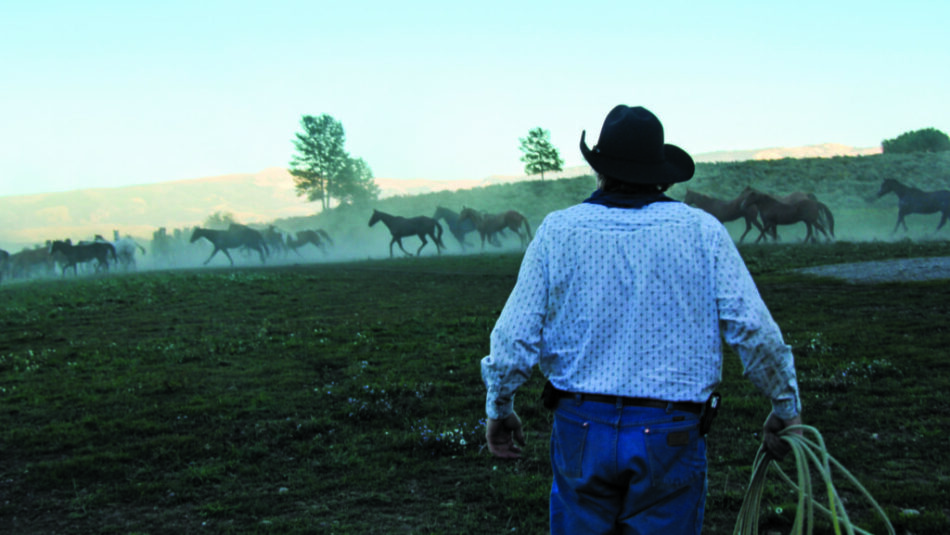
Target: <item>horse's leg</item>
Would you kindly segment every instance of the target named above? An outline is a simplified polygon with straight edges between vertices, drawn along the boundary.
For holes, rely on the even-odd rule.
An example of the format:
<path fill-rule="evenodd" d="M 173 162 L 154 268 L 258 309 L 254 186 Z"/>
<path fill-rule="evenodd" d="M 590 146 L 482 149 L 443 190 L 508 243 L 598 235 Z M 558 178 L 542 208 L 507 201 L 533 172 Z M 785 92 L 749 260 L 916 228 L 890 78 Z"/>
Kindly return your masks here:
<path fill-rule="evenodd" d="M 940 221 L 935 231 L 936 232 L 940 230 L 946 223 L 948 219 L 948 215 L 950 215 L 950 210 L 947 210 L 942 212 L 942 216 Z"/>
<path fill-rule="evenodd" d="M 216 246 L 215 247 L 213 251 L 203 264 L 203 265 L 207 265 L 220 249 Z"/>
<path fill-rule="evenodd" d="M 405 250 L 402 243 L 401 242 L 401 237 L 397 238 L 394 238 L 399 247 L 403 252 L 405 254 L 408 256 L 413 256 Z"/>
<path fill-rule="evenodd" d="M 767 223 L 760 229 L 760 233 L 754 243 L 758 243 L 764 239 L 767 241 L 769 232 L 770 231 L 770 227 L 768 223 Z"/>
<path fill-rule="evenodd" d="M 816 242 L 815 237 L 814 239 L 813 233 L 812 224 L 807 221 L 803 221 L 806 226 L 806 231 L 807 229 L 806 235 L 804 239 L 804 243 Z"/>
<path fill-rule="evenodd" d="M 903 224 L 905 231 L 907 231 L 906 223 L 904 221 L 904 215 L 905 215 L 903 211 L 899 211 L 898 218 L 894 228 L 892 232 L 892 234 L 896 233 L 902 224 Z"/>
<path fill-rule="evenodd" d="M 431 236 L 436 246 L 438 255 L 441 255 L 441 248 L 444 247 L 444 244 L 441 244 L 439 238 L 436 236 L 434 230 Z"/>
<path fill-rule="evenodd" d="M 453 235 L 460 244 L 464 252 L 465 248 L 464 235 L 462 235 L 458 229 L 450 227 L 450 231 L 451 231 Z"/>
<path fill-rule="evenodd" d="M 221 250 L 229 260 L 232 267 L 233 267 L 234 264 L 233 259 L 226 248 L 222 248 Z"/>
<path fill-rule="evenodd" d="M 420 246 L 417 250 L 416 256 L 420 256 L 422 248 L 427 244 L 427 239 L 426 241 L 425 233 L 421 233 L 417 235 L 423 243 Z M 437 245 L 437 249 L 438 251 L 438 247 Z"/>
<path fill-rule="evenodd" d="M 745 220 L 746 224 L 746 227 L 744 232 L 743 233 L 740 237 L 739 243 L 742 243 L 747 234 L 751 231 L 752 226 L 747 217 Z"/>
<path fill-rule="evenodd" d="M 255 248 L 258 252 L 260 256 L 262 264 L 266 264 L 266 258 L 262 249 L 260 246 L 256 246 Z"/>

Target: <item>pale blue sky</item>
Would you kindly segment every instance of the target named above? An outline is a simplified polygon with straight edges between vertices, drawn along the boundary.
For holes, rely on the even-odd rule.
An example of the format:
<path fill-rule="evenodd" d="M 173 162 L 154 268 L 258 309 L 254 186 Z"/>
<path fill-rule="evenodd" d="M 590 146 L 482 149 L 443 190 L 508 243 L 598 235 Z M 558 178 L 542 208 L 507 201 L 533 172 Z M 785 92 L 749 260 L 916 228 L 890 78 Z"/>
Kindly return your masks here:
<path fill-rule="evenodd" d="M 811 1 L 786 2 L 494 1 L 465 2 L 427 1 L 380 2 L 346 1 L 21 1 L 0 0 L 0 196 L 157 182 L 256 171 L 289 164 L 301 115 L 329 114 L 343 122 L 350 154 L 365 159 L 377 177 L 451 179 L 522 173 L 518 139 L 538 125 L 548 130 L 567 167 L 584 163 L 576 146 L 584 128 L 592 145 L 605 115 L 614 104 L 646 105 L 663 120 L 668 140 L 692 153 L 834 143 L 870 148 L 909 130 L 931 127 L 950 132 L 950 3 L 944 0 L 891 2 Z"/>

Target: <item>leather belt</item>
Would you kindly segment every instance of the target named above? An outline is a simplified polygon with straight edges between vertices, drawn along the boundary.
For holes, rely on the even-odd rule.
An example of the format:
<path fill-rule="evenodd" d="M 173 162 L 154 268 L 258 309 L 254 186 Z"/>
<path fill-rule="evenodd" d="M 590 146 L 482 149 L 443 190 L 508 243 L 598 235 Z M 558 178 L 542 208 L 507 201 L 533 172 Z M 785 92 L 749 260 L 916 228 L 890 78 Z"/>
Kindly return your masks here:
<path fill-rule="evenodd" d="M 619 399 L 622 406 L 633 406 L 664 409 L 664 410 L 672 406 L 672 410 L 690 412 L 696 414 L 702 414 L 703 404 L 687 402 L 670 402 L 647 398 L 628 397 L 585 393 L 578 394 L 562 391 L 558 391 L 559 397 L 574 399 L 578 396 L 580 396 L 581 401 L 590 401 L 613 404 L 616 405 Z"/>

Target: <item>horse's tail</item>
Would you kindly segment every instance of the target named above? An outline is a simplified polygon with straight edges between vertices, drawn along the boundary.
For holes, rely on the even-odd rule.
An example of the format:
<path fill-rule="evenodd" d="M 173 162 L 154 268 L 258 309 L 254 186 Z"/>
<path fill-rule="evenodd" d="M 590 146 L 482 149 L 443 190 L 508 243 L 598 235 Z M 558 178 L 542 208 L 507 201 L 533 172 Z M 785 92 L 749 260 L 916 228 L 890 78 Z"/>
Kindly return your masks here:
<path fill-rule="evenodd" d="M 525 218 L 527 217 L 523 218 L 523 223 L 528 235 L 529 239 L 533 239 L 533 237 L 530 225 L 527 218 Z"/>
<path fill-rule="evenodd" d="M 112 243 L 108 242 L 104 242 L 107 246 L 109 251 L 111 252 L 114 263 L 118 263 L 118 261 L 115 247 Z"/>
<path fill-rule="evenodd" d="M 825 225 L 828 229 L 832 237 L 835 237 L 834 230 L 834 218 L 832 213 L 828 206 L 823 203 L 817 202 L 818 206 L 823 217 Z"/>
<path fill-rule="evenodd" d="M 435 239 L 437 247 L 446 248 L 446 247 L 442 241 L 443 228 L 441 224 L 436 220 L 434 220 L 434 224 L 437 231 L 435 234 Z"/>

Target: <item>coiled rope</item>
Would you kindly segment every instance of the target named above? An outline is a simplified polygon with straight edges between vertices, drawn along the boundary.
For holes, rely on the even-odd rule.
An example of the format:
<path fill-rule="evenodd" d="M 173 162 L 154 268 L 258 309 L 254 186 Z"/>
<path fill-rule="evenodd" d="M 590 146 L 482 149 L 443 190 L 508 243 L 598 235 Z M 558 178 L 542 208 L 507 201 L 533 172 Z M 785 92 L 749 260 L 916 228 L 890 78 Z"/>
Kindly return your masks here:
<path fill-rule="evenodd" d="M 798 491 L 798 504 L 791 535 L 812 534 L 814 526 L 814 512 L 816 508 L 830 518 L 836 535 L 844 533 L 870 535 L 870 533 L 853 525 L 848 517 L 842 501 L 832 481 L 832 466 L 838 469 L 867 499 L 883 520 L 890 534 L 895 535 L 895 531 L 884 511 L 867 491 L 847 469 L 827 452 L 823 438 L 815 427 L 800 425 L 786 427 L 779 434 L 780 438 L 789 444 L 796 462 L 797 484 L 769 457 L 763 444 L 759 449 L 755 458 L 752 477 L 739 514 L 733 535 L 755 535 L 759 533 L 758 522 L 768 469 L 772 466 L 782 479 Z M 826 508 L 818 502 L 814 493 L 809 462 L 823 480 L 828 503 Z M 814 439 L 806 438 L 805 433 L 814 435 Z"/>

